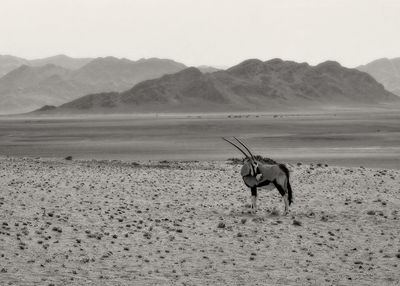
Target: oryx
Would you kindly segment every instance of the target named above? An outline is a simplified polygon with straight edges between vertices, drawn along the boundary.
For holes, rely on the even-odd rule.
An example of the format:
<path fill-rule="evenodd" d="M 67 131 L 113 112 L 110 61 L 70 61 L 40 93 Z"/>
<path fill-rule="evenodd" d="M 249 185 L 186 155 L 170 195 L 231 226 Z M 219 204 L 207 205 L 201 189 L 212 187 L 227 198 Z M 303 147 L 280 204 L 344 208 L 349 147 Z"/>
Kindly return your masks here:
<path fill-rule="evenodd" d="M 252 203 L 251 206 L 254 212 L 257 208 L 257 188 L 264 187 L 270 190 L 277 189 L 282 196 L 285 207 L 284 214 L 288 214 L 289 207 L 293 201 L 292 189 L 289 180 L 289 169 L 283 164 L 267 164 L 257 161 L 249 149 L 245 144 L 235 137 L 232 137 L 247 150 L 250 156 L 247 155 L 239 146 L 225 138 L 222 139 L 234 146 L 242 153 L 246 156 L 241 171 L 241 175 L 246 186 L 251 189 L 251 199 Z"/>

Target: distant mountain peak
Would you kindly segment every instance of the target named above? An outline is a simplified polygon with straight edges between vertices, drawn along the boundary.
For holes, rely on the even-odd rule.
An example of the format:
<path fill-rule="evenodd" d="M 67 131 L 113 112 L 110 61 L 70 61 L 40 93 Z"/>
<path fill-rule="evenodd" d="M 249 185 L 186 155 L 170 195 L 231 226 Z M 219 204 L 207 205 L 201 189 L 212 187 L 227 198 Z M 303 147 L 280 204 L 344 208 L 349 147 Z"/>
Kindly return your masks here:
<path fill-rule="evenodd" d="M 271 65 L 277 64 L 281 64 L 285 62 L 285 61 L 279 58 L 275 58 L 268 60 L 263 63 Z"/>
<path fill-rule="evenodd" d="M 386 63 L 389 63 L 391 60 L 389 58 L 385 57 L 381 58 L 380 58 L 373 61 L 368 64 Z"/>
<path fill-rule="evenodd" d="M 194 67 L 189 67 L 175 74 L 178 75 L 189 75 L 198 76 L 202 76 L 202 74 L 200 70 L 198 68 Z"/>
<path fill-rule="evenodd" d="M 326 60 L 328 61 L 325 61 L 317 65 L 316 67 L 342 67 L 342 66 L 339 62 L 331 60 Z"/>
<path fill-rule="evenodd" d="M 259 72 L 264 68 L 264 64 L 261 60 L 257 59 L 248 59 L 226 70 L 227 72 L 235 74 L 243 74 L 241 75 L 247 74 L 251 74 Z"/>
<path fill-rule="evenodd" d="M 112 56 L 107 56 L 105 57 L 98 57 L 93 60 L 98 60 L 113 61 L 119 61 L 123 59 Z"/>
<path fill-rule="evenodd" d="M 61 67 L 57 66 L 53 64 L 47 64 L 42 66 L 36 67 L 31 66 L 24 64 L 13 70 L 7 74 L 3 77 L 4 79 L 17 76 L 22 74 L 26 74 L 28 71 L 29 73 L 42 72 L 52 70 L 60 70 L 67 71 L 67 70 Z"/>
<path fill-rule="evenodd" d="M 218 71 L 222 70 L 220 69 L 222 68 L 217 68 L 213 66 L 201 65 L 196 67 L 203 73 L 212 73 Z"/>
<path fill-rule="evenodd" d="M 261 60 L 257 59 L 248 59 L 243 61 L 237 65 L 236 65 L 231 68 L 237 68 L 237 69 L 250 67 L 257 66 L 262 66 L 264 64 Z"/>
<path fill-rule="evenodd" d="M 72 58 L 64 54 L 59 54 L 55 55 L 47 58 L 50 59 L 72 59 Z"/>
<path fill-rule="evenodd" d="M 138 60 L 136 61 L 139 62 L 143 62 L 155 60 L 157 61 L 158 60 L 164 60 L 162 59 L 157 57 L 143 58 L 145 57 L 141 58 Z"/>
<path fill-rule="evenodd" d="M 19 57 L 18 57 L 7 54 L 1 55 L 0 53 L 0 59 L 5 59 L 9 60 L 12 59 L 16 59 L 24 61 L 25 61 L 27 60 Z"/>
<path fill-rule="evenodd" d="M 368 73 L 370 75 L 379 82 L 383 84 L 386 89 L 400 96 L 400 58 L 395 58 L 391 59 L 387 58 L 380 58 L 369 63 L 361 66 L 357 67 L 358 70 Z"/>
<path fill-rule="evenodd" d="M 94 59 L 89 63 L 88 64 L 105 63 L 117 63 L 126 61 L 133 62 L 127 59 L 120 59 L 112 56 L 108 56 L 106 57 L 98 57 Z"/>

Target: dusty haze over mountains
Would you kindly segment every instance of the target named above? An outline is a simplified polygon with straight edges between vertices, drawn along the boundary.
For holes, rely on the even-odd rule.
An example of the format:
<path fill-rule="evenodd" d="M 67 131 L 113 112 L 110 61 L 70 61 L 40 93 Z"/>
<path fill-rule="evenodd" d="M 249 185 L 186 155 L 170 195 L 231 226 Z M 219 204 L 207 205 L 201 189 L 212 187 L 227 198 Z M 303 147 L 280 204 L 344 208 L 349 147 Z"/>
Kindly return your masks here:
<path fill-rule="evenodd" d="M 304 63 L 299 63 L 277 59 L 264 62 L 256 59 L 252 59 L 243 62 L 224 71 L 203 74 L 197 69 L 192 67 L 171 75 L 166 75 L 158 79 L 150 80 L 139 83 L 129 90 L 121 93 L 108 93 L 88 95 L 61 106 L 55 111 L 62 112 L 96 113 L 101 112 L 111 113 L 128 112 L 187 112 L 236 111 L 275 110 L 290 107 L 298 109 L 322 106 L 349 106 L 376 105 L 383 102 L 399 102 L 400 98 L 387 91 L 375 80 L 369 75 L 354 69 L 348 69 L 335 62 L 328 61 L 314 67 Z"/>
<path fill-rule="evenodd" d="M 156 78 L 169 73 L 174 73 L 187 67 L 171 60 L 151 58 L 135 61 L 110 57 L 91 59 L 87 58 L 77 59 L 61 55 L 53 57 L 30 61 L 10 56 L 4 56 L 0 58 L 0 67 L 4 71 L 12 67 L 17 67 L 0 78 L 0 112 L 14 113 L 31 111 L 45 105 L 59 105 L 88 94 L 98 92 L 123 91 L 144 80 Z"/>
<path fill-rule="evenodd" d="M 384 85 L 386 89 L 400 96 L 400 58 L 389 59 L 387 58 L 381 58 L 383 59 L 378 59 L 368 64 L 357 67 L 360 71 L 366 72 L 373 76 L 376 80 L 380 82 Z"/>
<path fill-rule="evenodd" d="M 399 102 L 398 98 L 383 88 L 383 86 L 366 73 L 344 67 L 333 61 L 327 61 L 315 66 L 304 63 L 275 59 L 263 62 L 257 59 L 250 59 L 224 70 L 202 65 L 198 68 L 192 67 L 188 68 L 183 64 L 172 60 L 152 58 L 133 61 L 123 58 L 108 57 L 102 58 L 73 58 L 63 55 L 29 61 L 17 57 L 7 56 L 0 57 L 0 67 L 4 71 L 15 67 L 0 79 L 0 113 L 18 113 L 36 110 L 50 112 L 51 106 L 63 105 L 50 113 L 87 113 L 162 112 L 197 112 L 263 110 L 294 108 L 298 109 L 322 106 L 336 106 L 373 105 L 390 102 Z M 392 74 L 386 66 L 381 69 L 381 74 Z"/>

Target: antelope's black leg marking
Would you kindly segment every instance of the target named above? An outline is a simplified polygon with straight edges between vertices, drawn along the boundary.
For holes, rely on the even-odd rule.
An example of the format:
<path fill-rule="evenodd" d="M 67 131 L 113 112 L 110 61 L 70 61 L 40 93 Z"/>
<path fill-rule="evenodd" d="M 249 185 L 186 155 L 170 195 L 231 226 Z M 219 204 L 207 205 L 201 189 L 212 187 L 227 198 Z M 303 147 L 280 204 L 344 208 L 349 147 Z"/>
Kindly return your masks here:
<path fill-rule="evenodd" d="M 256 211 L 257 207 L 257 187 L 251 187 L 251 196 L 252 204 L 251 206 L 254 212 Z"/>
<path fill-rule="evenodd" d="M 267 180 L 263 181 L 262 181 L 256 186 L 261 187 L 266 186 L 270 184 L 271 182 Z"/>
<path fill-rule="evenodd" d="M 285 194 L 285 192 L 282 186 L 279 185 L 275 179 L 273 182 L 274 185 L 277 189 L 281 195 L 282 196 L 286 195 Z"/>
<path fill-rule="evenodd" d="M 257 187 L 252 187 L 251 190 L 251 195 L 257 197 Z"/>

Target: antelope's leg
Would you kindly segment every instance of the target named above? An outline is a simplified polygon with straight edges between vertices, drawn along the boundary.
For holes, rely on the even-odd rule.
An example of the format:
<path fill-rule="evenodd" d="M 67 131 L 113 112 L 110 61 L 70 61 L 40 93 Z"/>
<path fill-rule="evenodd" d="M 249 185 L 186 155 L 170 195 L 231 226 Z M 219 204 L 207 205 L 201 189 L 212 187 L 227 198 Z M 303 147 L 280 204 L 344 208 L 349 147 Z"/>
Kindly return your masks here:
<path fill-rule="evenodd" d="M 289 205 L 288 194 L 287 191 L 283 197 L 284 204 L 285 206 L 284 215 L 287 215 L 289 211 Z"/>
<path fill-rule="evenodd" d="M 251 207 L 254 213 L 255 212 L 257 211 L 257 187 L 252 187 L 251 190 Z"/>
<path fill-rule="evenodd" d="M 281 182 L 277 182 L 277 180 L 273 181 L 273 182 L 275 186 L 278 190 L 282 197 L 285 207 L 284 211 L 284 215 L 287 215 L 288 213 L 288 206 L 289 208 L 288 199 L 288 193 L 282 186 Z"/>

